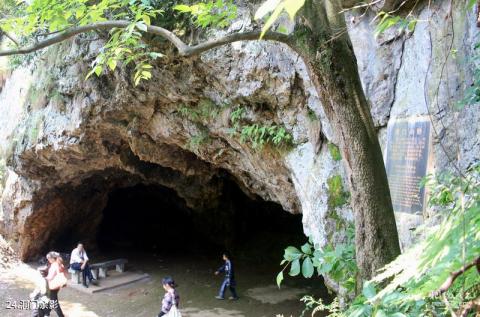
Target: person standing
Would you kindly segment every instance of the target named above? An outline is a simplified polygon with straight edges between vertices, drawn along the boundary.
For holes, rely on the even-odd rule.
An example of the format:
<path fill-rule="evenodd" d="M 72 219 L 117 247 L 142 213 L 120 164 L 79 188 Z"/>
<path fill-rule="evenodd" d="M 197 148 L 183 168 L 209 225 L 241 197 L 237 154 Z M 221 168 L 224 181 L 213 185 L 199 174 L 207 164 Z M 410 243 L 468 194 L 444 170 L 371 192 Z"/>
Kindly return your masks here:
<path fill-rule="evenodd" d="M 70 258 L 70 266 L 73 270 L 82 271 L 82 279 L 84 287 L 89 287 L 89 283 L 96 285 L 96 281 L 94 278 L 89 265 L 89 259 L 82 243 L 78 243 L 76 248 L 72 252 Z"/>
<path fill-rule="evenodd" d="M 33 310 L 32 317 L 44 317 L 49 315 L 50 309 L 48 309 L 49 302 L 48 293 L 48 286 L 47 282 L 45 278 L 47 277 L 48 273 L 48 268 L 46 265 L 45 267 L 41 267 L 37 269 L 38 275 L 35 281 L 36 289 L 30 294 L 30 298 L 33 304 Z"/>
<path fill-rule="evenodd" d="M 177 309 L 179 306 L 179 302 L 180 298 L 178 293 L 176 290 L 177 285 L 175 284 L 174 280 L 170 277 L 165 277 L 162 281 L 162 285 L 165 291 L 166 292 L 162 301 L 162 307 L 160 312 L 157 317 L 162 317 L 170 312 L 174 305 Z"/>
<path fill-rule="evenodd" d="M 65 268 L 63 266 L 63 262 L 60 256 L 57 252 L 51 251 L 46 256 L 49 263 L 48 274 L 45 278 L 48 283 L 48 296 L 50 300 L 49 305 L 49 310 L 53 309 L 57 313 L 58 317 L 64 317 L 58 298 L 58 294 L 60 290 L 65 285 L 52 286 L 54 280 L 63 280 L 66 284 L 66 278 L 60 278 L 60 275 L 64 275 Z"/>
<path fill-rule="evenodd" d="M 236 292 L 236 283 L 233 264 L 230 256 L 226 251 L 222 257 L 225 263 L 215 272 L 215 276 L 221 273 L 225 273 L 225 277 L 220 289 L 217 297 L 216 295 L 216 299 L 223 300 L 225 299 L 225 293 L 227 286 L 231 293 L 231 297 L 228 298 L 231 300 L 238 300 L 239 298 Z"/>

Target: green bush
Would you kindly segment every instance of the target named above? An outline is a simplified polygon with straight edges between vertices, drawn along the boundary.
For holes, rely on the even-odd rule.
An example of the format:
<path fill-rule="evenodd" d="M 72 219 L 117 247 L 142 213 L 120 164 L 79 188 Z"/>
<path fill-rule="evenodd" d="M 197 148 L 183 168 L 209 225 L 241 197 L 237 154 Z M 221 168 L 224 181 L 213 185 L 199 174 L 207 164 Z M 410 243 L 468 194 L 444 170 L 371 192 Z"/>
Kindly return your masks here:
<path fill-rule="evenodd" d="M 305 301 L 309 310 L 328 312 L 337 317 L 382 317 L 463 316 L 476 316 L 473 309 L 468 310 L 469 305 L 480 302 L 480 278 L 478 269 L 480 262 L 480 165 L 476 165 L 461 176 L 446 174 L 428 177 L 424 182 L 430 191 L 429 205 L 445 218 L 440 224 L 434 227 L 421 228 L 422 232 L 426 232 L 426 238 L 409 248 L 395 260 L 386 266 L 370 281 L 364 283 L 362 294 L 355 298 L 341 313 L 335 305 L 326 305 L 320 300 L 316 300 L 310 297 Z M 302 251 L 288 247 L 284 257 L 286 261 L 300 260 L 312 254 L 306 246 Z M 344 279 L 348 271 L 336 275 L 334 270 L 333 275 Z M 331 257 L 337 261 L 345 261 L 340 257 Z M 353 260 L 352 250 L 346 254 Z M 296 263 L 294 273 L 299 271 Z M 277 279 L 280 283 L 283 275 Z M 314 267 L 317 262 L 312 261 Z M 327 274 L 332 275 L 331 270 Z"/>
<path fill-rule="evenodd" d="M 289 273 L 290 276 L 297 276 L 301 273 L 303 277 L 310 278 L 314 275 L 316 270 L 317 275 L 327 275 L 350 292 L 354 291 L 356 287 L 356 280 L 358 270 L 355 259 L 354 230 L 353 225 L 346 229 L 346 242 L 334 246 L 329 244 L 323 248 L 316 248 L 311 241 L 307 242 L 299 249 L 291 245 L 285 249 L 283 259 L 281 263 L 283 267 L 282 271 L 277 274 L 277 285 L 280 286 L 284 278 L 284 273 L 287 268 L 290 268 Z"/>

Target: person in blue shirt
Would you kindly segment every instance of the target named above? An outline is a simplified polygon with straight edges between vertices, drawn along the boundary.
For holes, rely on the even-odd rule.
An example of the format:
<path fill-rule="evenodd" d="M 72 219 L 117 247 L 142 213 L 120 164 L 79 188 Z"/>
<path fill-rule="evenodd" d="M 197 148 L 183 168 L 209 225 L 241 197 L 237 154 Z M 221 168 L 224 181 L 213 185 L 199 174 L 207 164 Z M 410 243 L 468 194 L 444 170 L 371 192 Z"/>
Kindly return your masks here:
<path fill-rule="evenodd" d="M 220 289 L 218 296 L 216 296 L 216 299 L 223 300 L 225 299 L 225 292 L 228 286 L 231 294 L 230 300 L 238 300 L 239 298 L 236 292 L 236 284 L 234 272 L 234 268 L 232 263 L 230 255 L 226 252 L 223 253 L 223 259 L 225 262 L 215 273 L 215 275 L 219 275 L 221 273 L 225 273 L 225 277 Z"/>

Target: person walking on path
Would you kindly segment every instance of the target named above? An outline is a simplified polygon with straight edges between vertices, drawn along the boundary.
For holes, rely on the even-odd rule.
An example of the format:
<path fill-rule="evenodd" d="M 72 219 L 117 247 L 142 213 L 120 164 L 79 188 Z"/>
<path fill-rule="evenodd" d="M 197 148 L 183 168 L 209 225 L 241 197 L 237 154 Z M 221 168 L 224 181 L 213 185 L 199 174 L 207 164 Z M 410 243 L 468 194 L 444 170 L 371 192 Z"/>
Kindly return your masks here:
<path fill-rule="evenodd" d="M 216 296 L 216 299 L 223 300 L 225 299 L 225 292 L 228 286 L 231 294 L 230 300 L 238 300 L 239 298 L 236 292 L 236 283 L 233 264 L 230 256 L 226 251 L 222 257 L 225 263 L 215 272 L 215 275 L 219 275 L 221 273 L 225 273 L 225 277 L 221 286 L 218 296 Z"/>
<path fill-rule="evenodd" d="M 63 281 L 59 283 L 62 284 L 64 280 L 66 284 L 66 278 L 64 277 L 65 269 L 63 265 L 63 261 L 60 256 L 57 252 L 52 251 L 47 254 L 47 259 L 49 263 L 48 274 L 45 279 L 47 280 L 49 289 L 48 292 L 48 296 L 50 300 L 49 305 L 49 309 L 53 309 L 59 317 L 64 317 L 58 298 L 58 294 L 60 290 L 65 285 L 51 286 L 54 284 L 58 284 L 58 280 Z"/>
<path fill-rule="evenodd" d="M 167 315 L 171 310 L 174 305 L 177 309 L 179 307 L 179 303 L 180 299 L 179 295 L 176 289 L 177 286 L 174 281 L 171 277 L 166 277 L 162 280 L 162 284 L 165 291 L 166 292 L 162 301 L 162 305 L 160 313 L 159 312 L 158 317 L 161 317 Z"/>

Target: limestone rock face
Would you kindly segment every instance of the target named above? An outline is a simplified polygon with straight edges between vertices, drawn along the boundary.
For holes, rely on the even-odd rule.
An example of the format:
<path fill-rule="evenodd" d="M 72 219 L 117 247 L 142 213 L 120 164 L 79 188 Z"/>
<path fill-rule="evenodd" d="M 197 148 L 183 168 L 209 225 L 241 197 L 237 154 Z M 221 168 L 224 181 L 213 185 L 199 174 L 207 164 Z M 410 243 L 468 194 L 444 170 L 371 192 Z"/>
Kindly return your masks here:
<path fill-rule="evenodd" d="M 341 240 L 341 232 L 354 218 L 348 205 L 329 205 L 333 189 L 329 187 L 331 177 L 344 177 L 342 164 L 331 151 L 335 140 L 301 59 L 285 45 L 262 42 L 237 43 L 216 49 L 194 58 L 165 57 L 154 64 L 152 80 L 133 86 L 130 69 L 121 69 L 97 78 L 84 79 L 103 41 L 90 35 L 76 37 L 72 41 L 50 48 L 36 64 L 19 68 L 7 78 L 0 93 L 0 157 L 5 161 L 0 216 L 0 232 L 10 240 L 23 258 L 30 258 L 39 252 L 66 227 L 73 227 L 83 216 L 91 219 L 90 227 L 80 229 L 93 231 L 111 190 L 141 183 L 162 185 L 174 189 L 192 209 L 207 210 L 218 204 L 224 176 L 232 177 L 246 194 L 279 203 L 287 212 L 303 214 L 304 232 L 320 245 Z M 479 111 L 473 107 L 454 112 L 453 107 L 471 81 L 471 60 L 476 31 L 474 14 L 463 15 L 461 7 L 455 8 L 453 20 L 447 16 L 448 4 L 439 2 L 434 9 L 422 8 L 420 18 L 431 24 L 419 23 L 411 34 L 386 34 L 376 39 L 370 15 L 348 16 L 350 36 L 357 56 L 359 69 L 382 145 L 385 145 L 385 128 L 391 120 L 409 116 L 430 115 L 434 126 L 434 160 L 436 170 L 452 169 L 451 157 L 463 169 L 478 161 L 480 150 Z M 231 119 L 233 111 L 243 109 L 245 123 L 284 127 L 293 137 L 293 147 L 280 149 L 268 145 L 260 149 L 242 140 Z M 402 243 L 409 243 L 409 225 L 399 219 Z M 250 19 L 240 19 L 229 31 L 251 28 Z M 457 56 L 446 58 L 451 43 Z"/>

